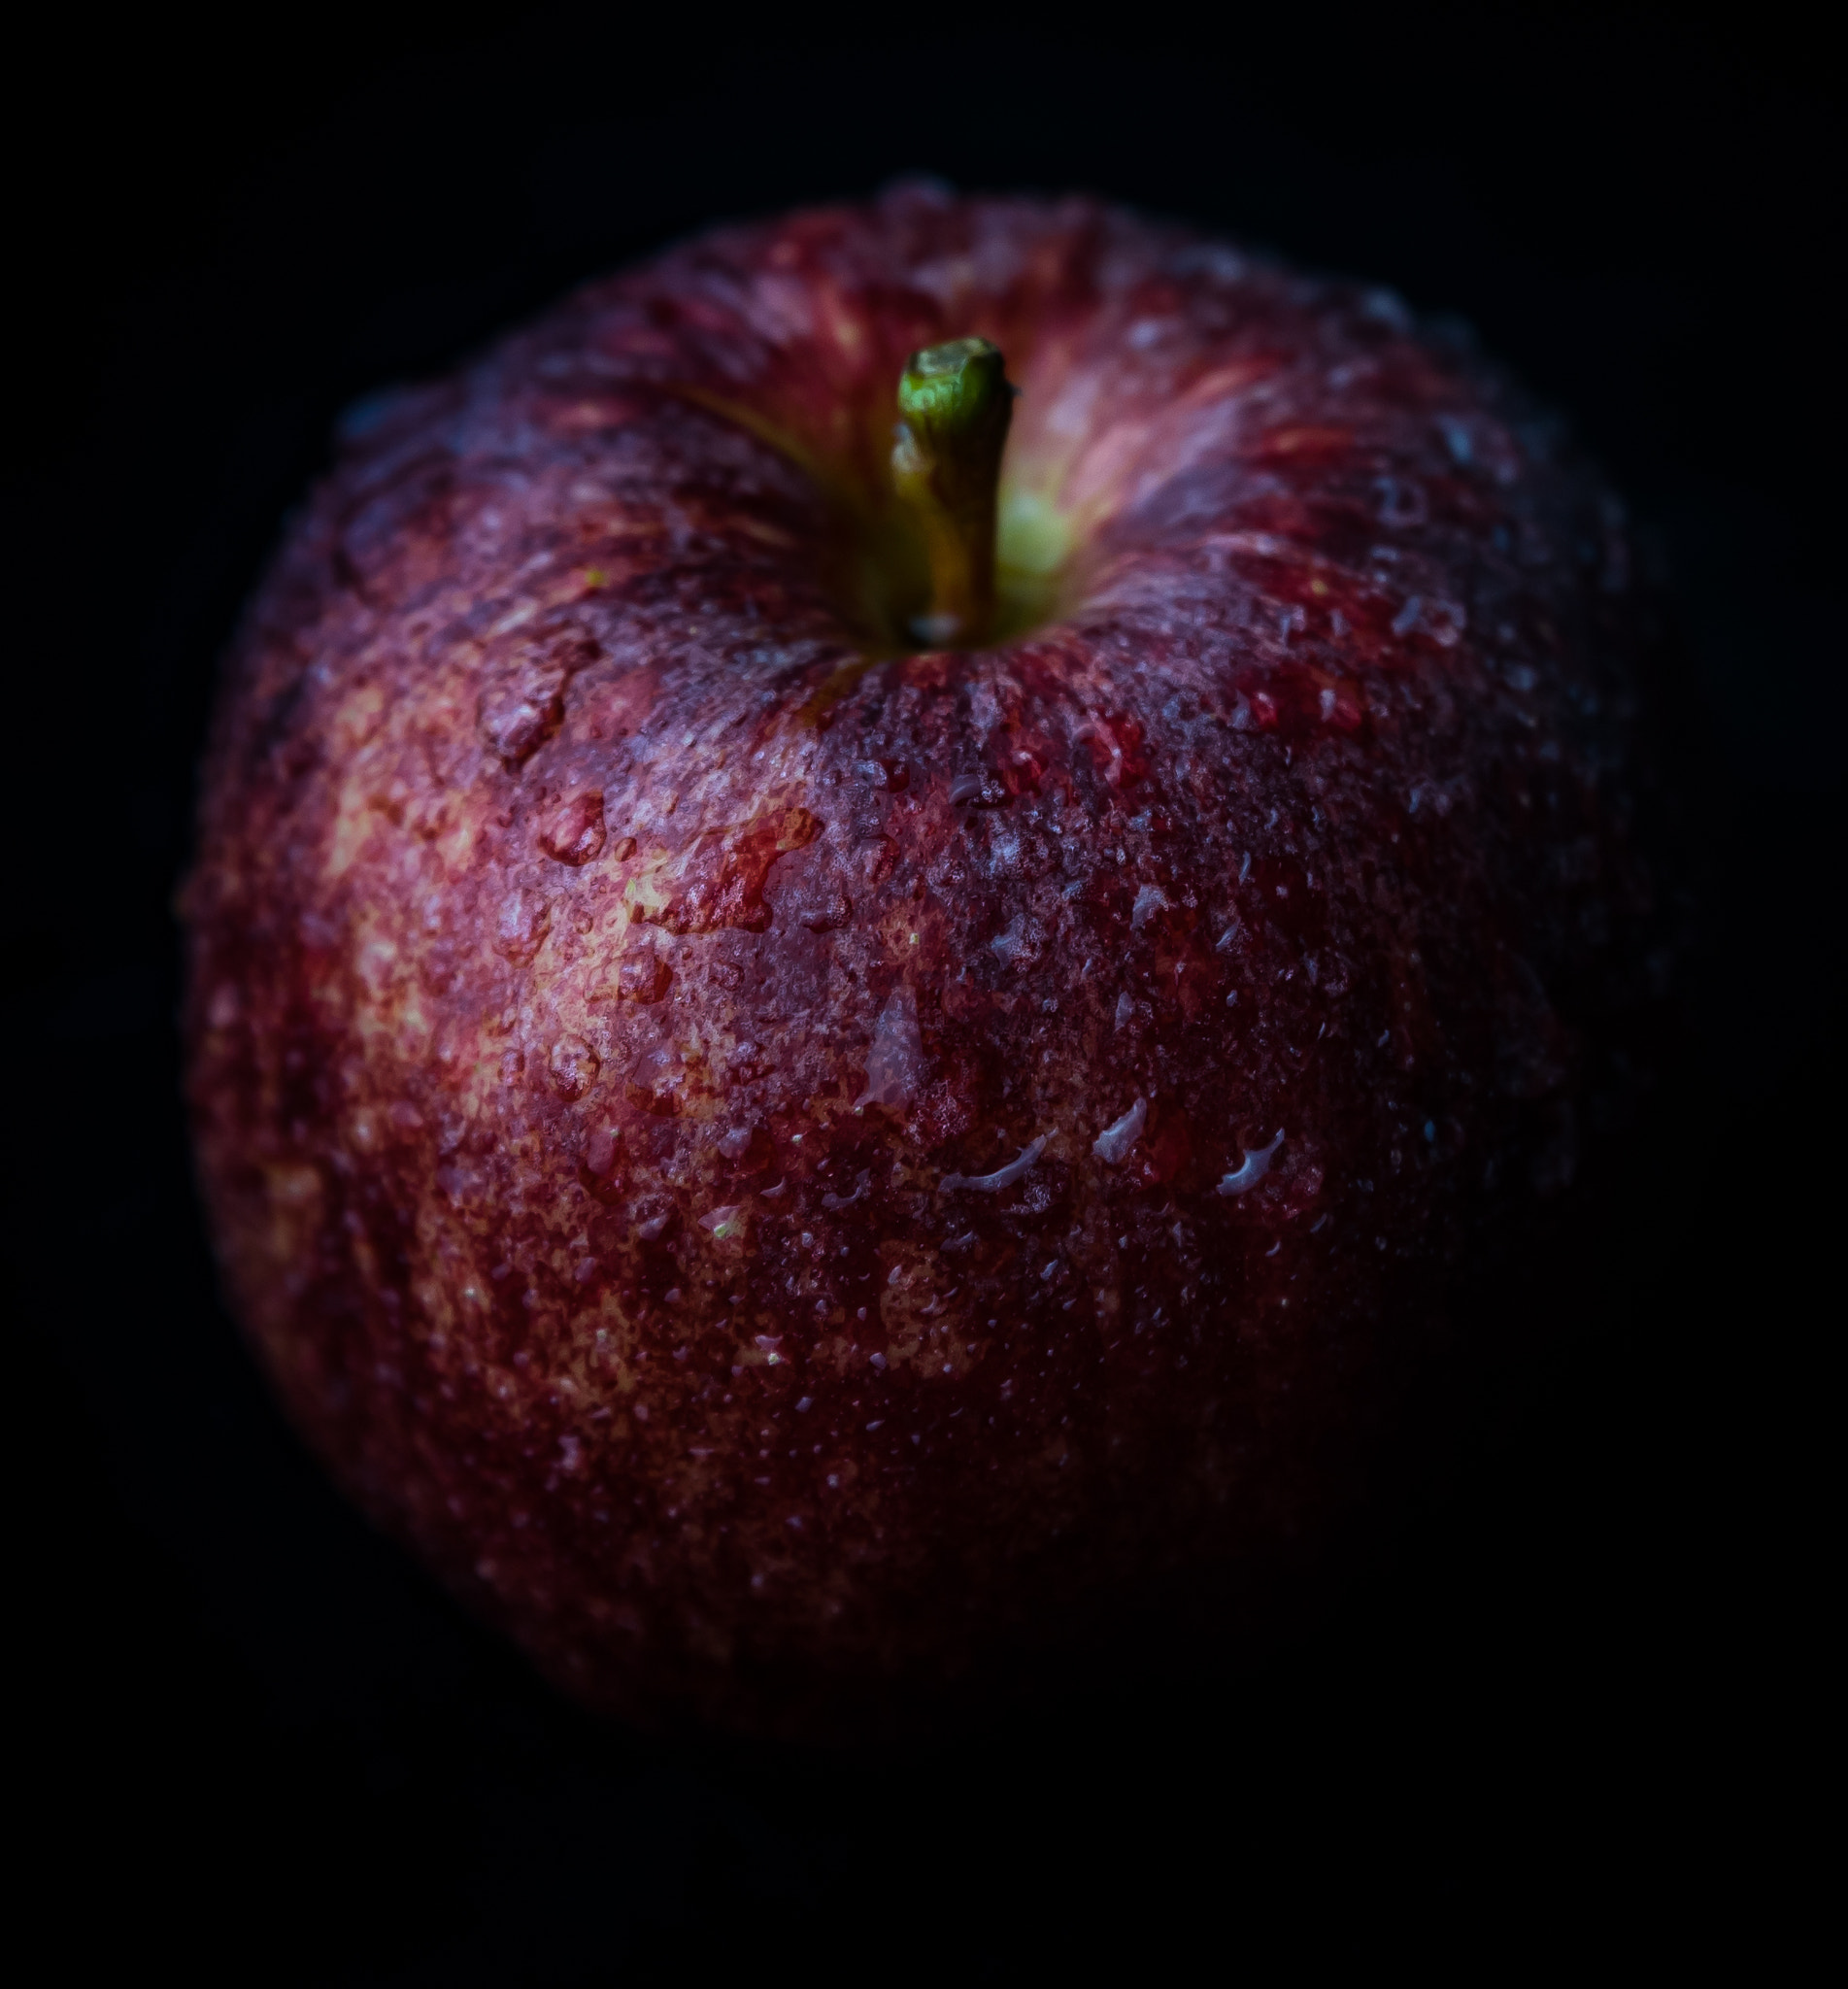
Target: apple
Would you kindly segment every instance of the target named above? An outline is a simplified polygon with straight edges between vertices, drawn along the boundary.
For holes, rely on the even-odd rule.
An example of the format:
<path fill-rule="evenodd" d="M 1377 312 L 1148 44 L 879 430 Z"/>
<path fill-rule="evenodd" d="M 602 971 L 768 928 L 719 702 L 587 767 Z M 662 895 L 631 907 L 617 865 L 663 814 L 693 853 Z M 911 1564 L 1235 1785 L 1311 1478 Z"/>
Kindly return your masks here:
<path fill-rule="evenodd" d="M 715 232 L 579 293 L 449 380 L 362 407 L 248 613 L 218 705 L 189 886 L 189 1094 L 200 1172 L 230 1298 L 290 1416 L 354 1499 L 579 1700 L 624 1719 L 803 1736 L 855 1731 L 1170 1592 L 1307 1553 L 1357 1498 L 1438 1326 L 1451 1268 L 1569 1179 L 1588 1034 L 1631 954 L 1649 882 L 1631 842 L 1636 665 L 1650 627 L 1617 504 L 1522 394 L 1459 342 L 1422 332 L 1396 299 L 1088 200 L 970 199 L 907 185 L 878 199 Z"/>

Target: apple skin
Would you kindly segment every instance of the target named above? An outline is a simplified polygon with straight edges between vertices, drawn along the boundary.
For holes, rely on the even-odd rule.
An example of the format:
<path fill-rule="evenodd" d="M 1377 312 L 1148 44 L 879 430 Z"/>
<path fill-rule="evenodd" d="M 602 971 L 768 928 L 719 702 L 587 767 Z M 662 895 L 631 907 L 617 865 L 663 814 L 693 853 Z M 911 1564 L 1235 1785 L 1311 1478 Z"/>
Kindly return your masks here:
<path fill-rule="evenodd" d="M 1476 1237 L 1508 1229 L 1569 1176 L 1586 1033 L 1630 982 L 1649 881 L 1630 834 L 1635 663 L 1651 635 L 1616 505 L 1515 389 L 1462 348 L 1420 334 L 1395 301 L 1087 201 L 965 200 L 906 186 L 876 202 L 718 232 L 580 293 L 453 379 L 364 412 L 260 588 L 227 671 L 203 782 L 186 1024 L 198 1163 L 230 1297 L 291 1417 L 356 1500 L 579 1700 L 627 1720 L 809 1736 L 851 1733 L 1208 1570 L 1289 1564 L 1357 1498 L 1442 1318 L 1443 1281 Z M 841 605 L 839 494 L 880 490 L 897 376 L 913 348 L 976 332 L 1000 344 L 1020 388 L 1005 489 L 1065 522 L 1072 548 L 1050 622 L 985 652 L 867 657 Z"/>

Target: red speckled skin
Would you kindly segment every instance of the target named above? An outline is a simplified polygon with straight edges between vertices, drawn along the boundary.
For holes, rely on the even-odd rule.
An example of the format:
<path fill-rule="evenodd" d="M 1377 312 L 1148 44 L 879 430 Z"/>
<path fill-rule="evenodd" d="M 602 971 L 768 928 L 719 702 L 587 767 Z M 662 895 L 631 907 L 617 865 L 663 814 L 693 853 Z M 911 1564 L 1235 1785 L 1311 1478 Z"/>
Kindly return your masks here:
<path fill-rule="evenodd" d="M 207 766 L 191 925 L 190 1091 L 200 1166 L 232 1298 L 291 1414 L 356 1499 L 582 1700 L 639 1722 L 693 1717 L 766 1733 L 840 1732 L 1152 1583 L 1297 1551 L 1353 1489 L 1464 1235 L 1521 1210 L 1568 1175 L 1578 1033 L 1622 961 L 1643 890 L 1625 837 L 1629 674 L 1644 636 L 1617 509 L 1511 389 L 1466 354 L 1418 335 L 1395 303 L 1091 203 L 958 202 L 913 190 L 708 237 L 583 292 L 453 380 L 374 411 L 291 532 L 234 654 Z M 975 332 L 997 341 L 1021 388 L 1007 472 L 1075 522 L 1062 612 L 989 652 L 864 659 L 828 589 L 841 529 L 817 486 L 878 488 L 899 369 L 914 347 Z M 1092 1144 L 1141 1097 L 1141 1135 L 1113 1162 Z M 1217 1185 L 1282 1130 L 1266 1172 L 1243 1195 Z M 1037 1161 L 1000 1187 L 980 1178 L 1040 1139 Z"/>

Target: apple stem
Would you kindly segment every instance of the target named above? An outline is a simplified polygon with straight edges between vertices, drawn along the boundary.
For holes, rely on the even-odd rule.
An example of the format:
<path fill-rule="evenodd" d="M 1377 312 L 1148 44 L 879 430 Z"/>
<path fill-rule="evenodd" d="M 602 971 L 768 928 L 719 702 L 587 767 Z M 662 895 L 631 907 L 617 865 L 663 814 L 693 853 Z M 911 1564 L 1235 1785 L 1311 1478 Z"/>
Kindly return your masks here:
<path fill-rule="evenodd" d="M 914 353 L 899 382 L 891 467 L 894 490 L 921 531 L 928 563 L 931 592 L 927 612 L 911 620 L 912 636 L 932 647 L 982 641 L 993 620 L 997 488 L 1015 390 L 1006 381 L 1004 354 L 988 340 L 969 336 Z"/>

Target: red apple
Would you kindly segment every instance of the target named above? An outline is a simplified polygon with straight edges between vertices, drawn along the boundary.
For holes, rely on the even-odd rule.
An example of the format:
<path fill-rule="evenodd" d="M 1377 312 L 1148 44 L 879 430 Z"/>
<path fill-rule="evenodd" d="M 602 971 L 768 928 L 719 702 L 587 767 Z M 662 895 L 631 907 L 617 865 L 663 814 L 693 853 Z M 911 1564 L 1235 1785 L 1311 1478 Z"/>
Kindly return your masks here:
<path fill-rule="evenodd" d="M 252 608 L 218 711 L 191 886 L 190 1092 L 200 1167 L 232 1298 L 292 1417 L 357 1500 L 581 1700 L 622 1716 L 802 1734 L 843 1728 L 1159 1586 L 1295 1554 L 1353 1491 L 1459 1248 L 1568 1175 L 1580 1011 L 1630 939 L 1641 887 L 1625 836 L 1630 674 L 1645 629 L 1617 507 L 1496 373 L 1416 329 L 1397 301 L 1088 201 L 959 200 L 917 188 L 703 238 L 583 292 L 455 377 L 359 418 Z M 1017 389 L 981 607 L 949 614 L 894 423 L 909 354 L 959 338 L 991 340 Z"/>

